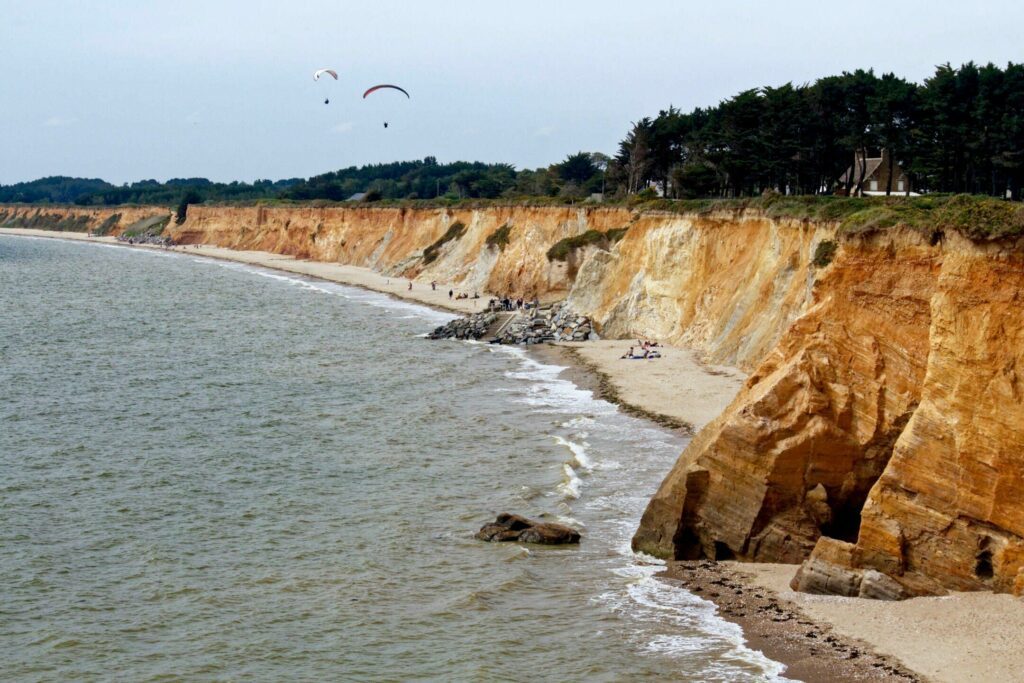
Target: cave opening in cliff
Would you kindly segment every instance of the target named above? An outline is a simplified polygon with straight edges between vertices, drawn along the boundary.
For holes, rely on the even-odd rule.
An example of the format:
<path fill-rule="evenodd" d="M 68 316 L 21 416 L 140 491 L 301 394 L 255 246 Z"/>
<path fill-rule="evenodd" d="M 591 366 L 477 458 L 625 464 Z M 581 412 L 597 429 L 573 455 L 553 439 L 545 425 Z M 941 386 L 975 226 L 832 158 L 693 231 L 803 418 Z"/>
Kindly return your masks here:
<path fill-rule="evenodd" d="M 674 560 L 696 560 L 703 559 L 705 555 L 699 538 L 693 530 L 687 527 L 680 532 L 677 536 L 674 543 L 675 549 Z"/>
<path fill-rule="evenodd" d="M 843 502 L 832 507 L 831 520 L 820 528 L 822 536 L 846 542 L 854 543 L 858 541 L 862 510 L 866 501 L 868 491 L 864 490 L 862 494 Z"/>
<path fill-rule="evenodd" d="M 714 556 L 715 561 L 727 561 L 735 559 L 735 554 L 729 546 L 723 542 L 719 541 L 715 541 L 714 544 L 715 558 Z"/>
<path fill-rule="evenodd" d="M 993 554 L 989 547 L 990 541 L 990 537 L 983 537 L 979 543 L 980 552 L 976 556 L 975 574 L 977 578 L 984 580 L 988 580 L 992 579 L 994 575 L 993 560 Z"/>

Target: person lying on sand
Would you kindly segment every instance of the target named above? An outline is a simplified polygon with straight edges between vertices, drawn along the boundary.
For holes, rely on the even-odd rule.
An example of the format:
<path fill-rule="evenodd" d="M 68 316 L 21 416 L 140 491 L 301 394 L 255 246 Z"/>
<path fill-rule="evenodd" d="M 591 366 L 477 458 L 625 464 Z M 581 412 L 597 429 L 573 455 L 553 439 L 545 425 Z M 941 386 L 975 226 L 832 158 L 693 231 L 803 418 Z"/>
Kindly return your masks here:
<path fill-rule="evenodd" d="M 634 347 L 631 346 L 627 352 L 619 358 L 622 359 L 632 359 L 633 357 L 633 353 Z"/>

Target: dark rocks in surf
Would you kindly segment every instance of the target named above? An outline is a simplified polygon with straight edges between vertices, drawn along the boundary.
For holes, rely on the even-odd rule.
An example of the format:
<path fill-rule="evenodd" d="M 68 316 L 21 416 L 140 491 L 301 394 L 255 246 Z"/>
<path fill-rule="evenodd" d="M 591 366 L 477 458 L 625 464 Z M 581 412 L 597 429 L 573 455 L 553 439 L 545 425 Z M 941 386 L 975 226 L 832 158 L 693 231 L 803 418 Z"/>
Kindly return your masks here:
<path fill-rule="evenodd" d="M 599 339 L 588 316 L 579 316 L 563 304 L 557 303 L 545 308 L 508 311 L 500 310 L 490 310 L 454 320 L 437 328 L 427 336 L 431 339 L 479 339 L 491 335 L 491 343 L 518 345 L 529 345 L 560 341 L 570 341 L 579 342 Z"/>
<path fill-rule="evenodd" d="M 427 336 L 431 339 L 471 339 L 478 340 L 485 335 L 498 316 L 491 312 L 484 312 L 453 320 L 437 328 Z"/>
<path fill-rule="evenodd" d="M 557 523 L 537 522 L 518 515 L 507 513 L 498 514 L 495 522 L 484 525 L 476 535 L 478 539 L 490 542 L 517 542 L 557 545 L 570 544 L 578 544 L 580 540 L 580 533 L 571 527 Z"/>

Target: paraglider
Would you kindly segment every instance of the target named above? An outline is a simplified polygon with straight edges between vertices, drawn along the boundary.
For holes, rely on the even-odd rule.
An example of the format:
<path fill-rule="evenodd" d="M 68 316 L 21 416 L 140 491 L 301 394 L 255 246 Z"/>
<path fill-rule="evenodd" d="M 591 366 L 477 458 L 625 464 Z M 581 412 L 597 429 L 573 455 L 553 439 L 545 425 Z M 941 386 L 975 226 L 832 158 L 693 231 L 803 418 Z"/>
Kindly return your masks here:
<path fill-rule="evenodd" d="M 318 81 L 322 75 L 326 74 L 330 76 L 335 80 L 338 80 L 338 76 L 336 71 L 332 69 L 325 68 L 316 70 L 313 75 L 314 81 Z M 329 98 L 325 98 L 324 103 L 325 105 L 329 104 Z"/>
<path fill-rule="evenodd" d="M 412 99 L 408 92 L 399 86 L 388 84 L 381 84 L 372 87 L 365 91 L 362 98 L 365 99 L 371 94 L 382 89 L 392 89 L 403 93 L 407 98 Z M 383 124 L 384 128 L 387 129 L 389 124 L 386 120 Z"/>
<path fill-rule="evenodd" d="M 363 95 L 363 99 L 375 92 L 382 89 L 393 89 L 398 91 L 406 95 L 406 97 L 411 99 L 411 97 L 407 91 L 400 87 L 395 85 L 385 84 L 381 84 L 372 87 L 365 91 Z"/>

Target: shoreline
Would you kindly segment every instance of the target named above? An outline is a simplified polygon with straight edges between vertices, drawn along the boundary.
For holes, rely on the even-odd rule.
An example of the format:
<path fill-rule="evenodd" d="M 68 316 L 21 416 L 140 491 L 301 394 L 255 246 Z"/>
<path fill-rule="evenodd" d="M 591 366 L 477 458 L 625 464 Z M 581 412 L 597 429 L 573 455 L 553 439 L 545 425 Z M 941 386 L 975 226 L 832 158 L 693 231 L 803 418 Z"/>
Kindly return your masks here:
<path fill-rule="evenodd" d="M 830 620 L 811 615 L 775 590 L 754 580 L 746 570 L 749 564 L 701 560 L 669 562 L 657 578 L 714 603 L 719 617 L 741 627 L 747 646 L 786 666 L 783 677 L 810 683 L 831 683 L 835 681 L 883 681 L 922 682 L 928 680 L 897 656 L 883 652 L 861 638 L 842 633 Z M 771 565 L 794 573 L 797 565 Z"/>
<path fill-rule="evenodd" d="M 793 603 L 783 600 L 776 588 L 763 585 L 731 563 L 670 563 L 659 579 L 691 591 L 716 605 L 719 616 L 740 626 L 748 646 L 787 666 L 785 675 L 814 683 L 833 680 L 895 680 L 892 671 L 901 675 L 896 680 L 925 680 L 902 665 L 900 655 L 881 655 L 855 638 L 830 636 L 837 642 L 824 649 L 817 639 L 804 636 L 808 630 L 832 634 L 836 623 L 825 613 L 809 617 Z M 604 340 L 596 342 L 547 344 L 526 347 L 527 352 L 549 362 L 567 367 L 563 373 L 570 381 L 618 407 L 626 413 L 691 437 L 726 408 L 746 378 L 736 369 L 705 366 L 691 349 L 664 347 L 663 358 L 652 362 L 618 360 L 631 340 Z M 111 237 L 89 237 L 84 234 L 0 227 L 0 235 L 25 236 L 166 251 L 262 267 L 383 293 L 398 300 L 414 302 L 455 315 L 480 311 L 487 297 L 481 292 L 481 299 L 450 301 L 445 290 L 407 290 L 409 279 L 385 277 L 369 269 L 306 260 L 265 252 L 252 252 L 200 245 L 184 245 L 167 249 L 150 245 L 127 245 Z M 748 610 L 746 604 L 757 594 L 766 595 L 762 612 Z M 792 617 L 777 622 L 776 608 L 786 610 Z M 686 564 L 702 565 L 694 571 L 682 568 Z M 859 654 L 851 659 L 842 658 L 855 650 Z M 788 633 L 793 626 L 801 629 L 799 634 Z M 790 577 L 797 567 L 788 567 Z"/>
<path fill-rule="evenodd" d="M 410 301 L 455 314 L 472 314 L 483 310 L 490 295 L 480 292 L 480 299 L 448 299 L 447 290 L 453 286 L 439 284 L 436 291 L 421 283 L 419 289 L 408 290 L 409 279 L 382 275 L 369 268 L 295 258 L 291 256 L 267 252 L 237 250 L 206 245 L 179 245 L 167 248 L 146 244 L 130 245 L 111 237 L 90 237 L 83 233 L 65 232 L 18 228 L 0 228 L 0 235 L 45 238 L 131 248 L 173 252 L 217 260 L 241 263 L 314 278 L 385 294 L 399 300 Z"/>

